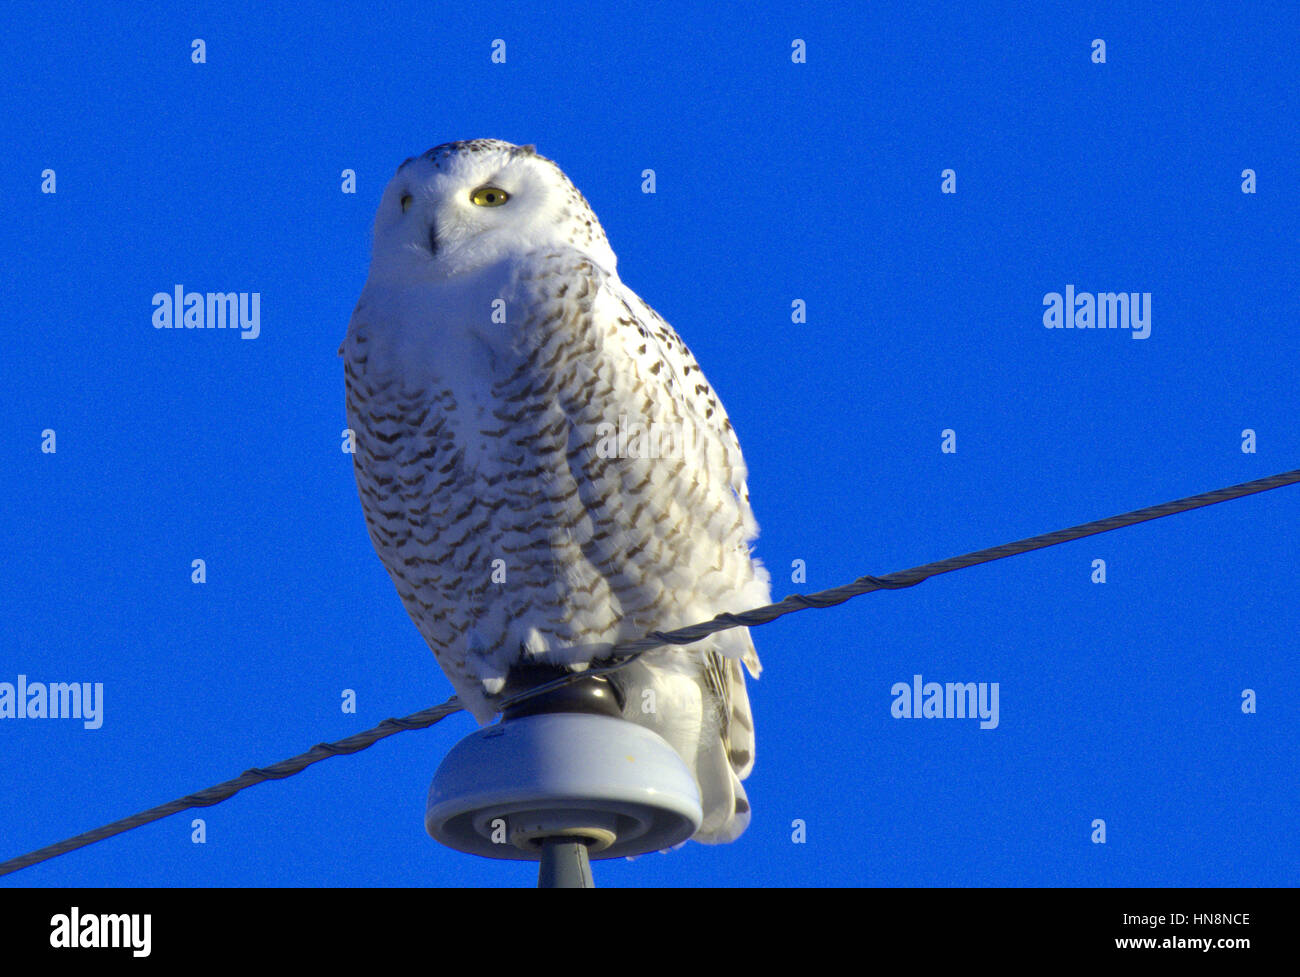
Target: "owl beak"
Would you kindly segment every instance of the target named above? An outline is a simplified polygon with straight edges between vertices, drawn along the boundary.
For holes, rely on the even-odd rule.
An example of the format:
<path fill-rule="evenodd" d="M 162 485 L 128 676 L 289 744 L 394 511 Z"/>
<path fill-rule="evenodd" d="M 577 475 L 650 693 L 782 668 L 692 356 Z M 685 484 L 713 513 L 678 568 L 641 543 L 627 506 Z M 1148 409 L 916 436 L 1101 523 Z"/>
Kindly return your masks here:
<path fill-rule="evenodd" d="M 437 255 L 439 247 L 437 229 L 436 223 L 431 222 L 428 233 L 428 244 L 431 255 Z"/>

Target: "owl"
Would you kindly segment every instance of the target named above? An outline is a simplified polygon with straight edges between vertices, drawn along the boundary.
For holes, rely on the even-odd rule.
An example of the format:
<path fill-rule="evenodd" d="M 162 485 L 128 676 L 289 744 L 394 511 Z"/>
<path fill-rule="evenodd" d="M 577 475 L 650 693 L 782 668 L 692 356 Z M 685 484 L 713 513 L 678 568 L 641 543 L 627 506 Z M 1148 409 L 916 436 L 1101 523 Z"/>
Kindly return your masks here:
<path fill-rule="evenodd" d="M 770 603 L 769 575 L 750 550 L 758 532 L 746 488 L 747 471 L 732 424 L 694 358 L 673 329 L 618 277 L 615 255 L 594 212 L 560 168 L 531 147 L 479 138 L 443 144 L 403 163 L 384 191 L 374 223 L 371 266 L 342 346 L 348 423 L 355 437 L 354 470 L 369 537 L 412 619 L 463 703 L 481 724 L 491 721 L 502 698 L 544 677 L 587 669 L 616 643 Z M 742 665 L 756 679 L 761 667 L 747 629 L 732 629 L 693 645 L 658 649 L 607 675 L 620 713 L 665 738 L 695 774 L 705 817 L 694 839 L 712 843 L 732 841 L 747 827 L 751 810 L 741 782 L 754 766 L 754 728 Z"/>

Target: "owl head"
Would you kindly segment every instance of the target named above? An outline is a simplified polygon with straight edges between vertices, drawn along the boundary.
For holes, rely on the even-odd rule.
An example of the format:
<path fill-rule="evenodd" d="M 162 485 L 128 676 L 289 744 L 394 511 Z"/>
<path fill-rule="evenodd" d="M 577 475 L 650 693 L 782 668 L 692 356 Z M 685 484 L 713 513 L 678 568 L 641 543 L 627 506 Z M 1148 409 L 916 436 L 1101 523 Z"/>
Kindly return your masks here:
<path fill-rule="evenodd" d="M 554 162 L 536 153 L 533 146 L 519 146 L 492 138 L 445 143 L 403 163 L 385 190 L 375 219 L 372 271 L 381 264 L 402 275 L 428 279 L 440 279 L 475 270 L 527 251 L 565 246 L 578 249 L 611 274 L 617 263 L 602 228 L 584 197 Z"/>

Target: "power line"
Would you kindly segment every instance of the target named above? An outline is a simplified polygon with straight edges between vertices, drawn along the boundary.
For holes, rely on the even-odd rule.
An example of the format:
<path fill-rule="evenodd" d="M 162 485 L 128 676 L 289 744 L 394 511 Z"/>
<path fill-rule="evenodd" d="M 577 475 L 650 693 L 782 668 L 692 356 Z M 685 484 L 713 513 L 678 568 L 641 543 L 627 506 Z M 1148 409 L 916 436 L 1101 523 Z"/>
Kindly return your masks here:
<path fill-rule="evenodd" d="M 317 744 L 307 752 L 264 768 L 253 768 L 233 779 L 100 827 L 0 864 L 0 875 L 7 874 L 191 808 L 212 806 L 225 800 L 247 787 L 272 779 L 284 779 L 315 763 L 333 756 L 358 752 L 378 741 L 399 732 L 430 726 L 463 708 L 454 696 L 442 704 L 399 719 L 387 718 L 376 727 L 335 742 Z"/>
<path fill-rule="evenodd" d="M 805 595 L 790 595 L 779 602 L 738 614 L 722 613 L 711 620 L 668 632 L 655 631 L 641 639 L 614 645 L 602 659 L 609 662 L 557 679 L 509 698 L 497 705 L 501 711 L 519 702 L 586 677 L 608 673 L 625 666 L 648 651 L 668 645 L 685 645 L 730 628 L 759 626 L 796 611 L 834 606 L 871 591 L 907 588 L 938 575 L 1171 515 L 1300 482 L 1300 469 L 1204 493 L 888 574 L 882 577 L 865 576 L 842 586 Z M 252 768 L 236 778 L 1 863 L 0 877 L 190 808 L 212 806 L 257 783 L 287 777 L 334 755 L 357 753 L 384 738 L 406 730 L 425 728 L 464 708 L 454 696 L 442 704 L 399 719 L 389 717 L 374 728 L 335 742 L 316 744 L 309 751 L 264 768 Z"/>
<path fill-rule="evenodd" d="M 860 595 L 883 589 L 901 589 L 913 586 L 934 576 L 1171 515 L 1300 482 L 1300 469 L 1172 501 L 1041 535 L 896 572 L 881 577 L 863 576 L 848 584 L 806 595 L 790 595 L 777 603 L 737 614 L 723 613 L 709 621 L 668 632 L 653 632 L 643 638 L 613 646 L 607 656 L 616 661 L 554 680 L 511 698 L 509 705 L 593 675 L 599 675 L 621 668 L 646 652 L 665 645 L 690 644 L 717 632 L 737 627 L 754 627 L 801 610 L 834 606 Z"/>

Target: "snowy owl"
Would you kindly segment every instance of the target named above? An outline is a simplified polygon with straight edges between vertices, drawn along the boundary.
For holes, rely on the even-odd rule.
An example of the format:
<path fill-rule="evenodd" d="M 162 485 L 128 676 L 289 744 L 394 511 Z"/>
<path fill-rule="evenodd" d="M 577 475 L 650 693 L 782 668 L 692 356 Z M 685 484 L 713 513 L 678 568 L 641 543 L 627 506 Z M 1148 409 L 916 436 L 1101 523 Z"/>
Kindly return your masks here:
<path fill-rule="evenodd" d="M 770 603 L 769 576 L 750 548 L 758 533 L 746 489 L 746 468 L 731 423 L 691 353 L 670 326 L 618 278 L 614 253 L 586 200 L 555 163 L 528 146 L 480 139 L 447 143 L 403 163 L 383 193 L 373 227 L 372 263 L 342 347 L 356 480 L 371 540 L 410 615 L 467 709 L 483 724 L 492 720 L 501 698 L 567 671 L 583 671 L 618 642 Z M 749 804 L 741 784 L 754 764 L 754 729 L 742 665 L 756 678 L 761 667 L 747 629 L 732 629 L 693 645 L 655 650 L 607 677 L 615 711 L 665 737 L 696 775 L 705 817 L 694 839 L 712 843 L 735 840 L 750 822 Z"/>

